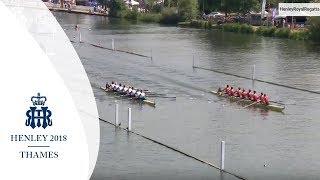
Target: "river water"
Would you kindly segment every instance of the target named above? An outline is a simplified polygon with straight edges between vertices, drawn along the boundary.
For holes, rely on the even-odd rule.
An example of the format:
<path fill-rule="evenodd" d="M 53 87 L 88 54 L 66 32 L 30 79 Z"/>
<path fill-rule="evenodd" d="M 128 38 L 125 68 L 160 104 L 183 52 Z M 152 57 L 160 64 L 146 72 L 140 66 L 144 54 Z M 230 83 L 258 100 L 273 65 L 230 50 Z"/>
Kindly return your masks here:
<path fill-rule="evenodd" d="M 319 47 L 301 41 L 297 41 L 223 32 L 216 30 L 211 31 L 162 26 L 155 24 L 140 24 L 111 18 L 63 13 L 53 13 L 71 40 L 83 64 L 91 82 L 97 101 L 100 117 L 113 123 L 115 101 L 119 102 L 121 126 L 126 127 L 127 108 L 132 107 L 133 131 L 157 140 L 200 158 L 218 165 L 220 161 L 220 143 L 223 139 L 226 143 L 225 169 L 248 179 L 320 179 L 320 155 L 320 130 L 319 109 L 320 95 L 267 84 L 208 71 L 192 68 L 193 58 L 196 66 L 214 69 L 243 76 L 251 77 L 252 68 L 255 64 L 255 78 L 320 92 L 320 78 Z M 202 170 L 204 165 L 193 160 L 186 159 L 169 164 L 160 159 L 179 159 L 182 155 L 163 149 L 152 148 L 150 143 L 131 140 L 128 145 L 136 143 L 149 155 L 135 153 L 136 158 L 125 160 L 127 169 L 113 168 L 110 178 L 114 176 L 130 179 L 130 172 L 141 173 L 133 167 L 148 166 L 148 161 L 138 161 L 145 158 L 155 159 L 153 167 L 164 173 L 175 175 L 175 171 L 184 172 L 193 179 L 210 177 L 208 170 Z M 227 85 L 266 92 L 270 99 L 285 104 L 284 113 L 262 110 L 251 107 L 245 108 L 239 104 L 215 96 L 207 91 Z M 117 98 L 100 90 L 99 87 L 104 85 L 106 81 L 116 81 L 146 89 L 150 91 L 177 97 L 177 99 L 149 97 L 157 103 L 156 109 L 145 104 L 141 106 L 129 100 Z M 101 125 L 102 132 L 100 153 L 97 167 L 111 168 L 119 162 L 110 151 L 108 156 L 103 154 L 108 148 L 109 137 L 120 136 L 128 137 L 125 133 L 119 134 L 107 125 Z M 112 39 L 114 39 L 115 48 L 150 56 L 152 55 L 152 59 L 90 46 L 91 43 L 110 48 Z M 83 43 L 78 43 L 79 34 L 74 29 L 75 24 L 79 25 Z M 125 144 L 117 148 L 118 154 L 127 152 Z M 158 176 L 162 175 L 152 168 L 147 168 L 146 170 Z M 92 175 L 98 178 L 97 174 L 103 174 L 101 168 Z M 110 156 L 110 165 L 106 162 Z M 115 144 L 109 143 L 111 149 Z"/>

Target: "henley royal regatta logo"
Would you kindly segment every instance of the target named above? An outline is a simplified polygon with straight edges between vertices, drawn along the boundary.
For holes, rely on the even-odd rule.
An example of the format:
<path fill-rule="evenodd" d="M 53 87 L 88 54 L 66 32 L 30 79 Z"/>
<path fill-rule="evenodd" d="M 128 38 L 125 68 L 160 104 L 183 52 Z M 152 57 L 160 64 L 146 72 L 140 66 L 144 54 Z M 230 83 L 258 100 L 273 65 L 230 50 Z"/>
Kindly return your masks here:
<path fill-rule="evenodd" d="M 50 118 L 52 114 L 50 110 L 48 110 L 48 107 L 45 107 L 45 103 L 47 99 L 46 96 L 40 96 L 40 93 L 38 93 L 37 96 L 32 96 L 31 99 L 33 106 L 30 107 L 30 111 L 29 109 L 26 113 L 27 118 L 28 118 L 25 123 L 26 126 L 30 126 L 32 128 L 41 127 L 45 129 L 46 128 L 49 126 L 52 126 L 52 121 Z"/>

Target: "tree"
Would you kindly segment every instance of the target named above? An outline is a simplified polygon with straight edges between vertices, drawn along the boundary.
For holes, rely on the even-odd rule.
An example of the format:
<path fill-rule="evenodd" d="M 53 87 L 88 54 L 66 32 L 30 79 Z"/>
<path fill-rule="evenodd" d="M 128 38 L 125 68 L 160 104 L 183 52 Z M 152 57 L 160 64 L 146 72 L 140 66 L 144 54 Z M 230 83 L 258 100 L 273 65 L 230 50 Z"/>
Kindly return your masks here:
<path fill-rule="evenodd" d="M 308 29 L 310 33 L 310 39 L 317 42 L 320 42 L 320 33 L 319 28 L 320 30 L 320 17 L 311 17 L 308 21 L 309 26 Z"/>
<path fill-rule="evenodd" d="M 249 13 L 251 11 L 261 11 L 261 5 L 259 0 L 242 0 L 244 1 L 240 1 L 240 5 L 238 11 L 239 12 L 243 14 Z"/>
<path fill-rule="evenodd" d="M 230 13 L 233 12 L 239 12 L 239 9 L 241 1 L 237 0 L 221 0 L 221 3 L 219 9 L 224 12 L 226 16 Z"/>
<path fill-rule="evenodd" d="M 198 4 L 198 0 L 178 0 L 178 11 L 179 15 L 183 21 L 187 20 L 191 20 L 196 18 L 198 14 L 199 10 L 198 11 L 199 6 Z"/>
<path fill-rule="evenodd" d="M 110 8 L 109 14 L 110 16 L 117 17 L 122 16 L 122 12 L 124 12 L 127 8 L 123 0 L 98 0 L 98 1 L 101 5 L 105 5 Z"/>

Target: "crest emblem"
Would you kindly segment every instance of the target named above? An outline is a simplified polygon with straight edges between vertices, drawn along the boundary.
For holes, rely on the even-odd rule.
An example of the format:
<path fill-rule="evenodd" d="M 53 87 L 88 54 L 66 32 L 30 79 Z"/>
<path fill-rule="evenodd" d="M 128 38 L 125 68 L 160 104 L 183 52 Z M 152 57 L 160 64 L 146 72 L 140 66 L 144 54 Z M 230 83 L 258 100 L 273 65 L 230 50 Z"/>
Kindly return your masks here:
<path fill-rule="evenodd" d="M 38 127 L 47 128 L 48 126 L 52 126 L 52 121 L 50 118 L 52 114 L 50 110 L 48 110 L 48 107 L 45 107 L 45 103 L 47 99 L 46 96 L 40 96 L 40 93 L 38 93 L 37 96 L 33 96 L 31 97 L 31 101 L 33 105 L 29 108 L 31 109 L 26 112 L 27 119 L 28 118 L 25 123 L 26 126 L 29 126 L 34 129 L 34 128 Z"/>

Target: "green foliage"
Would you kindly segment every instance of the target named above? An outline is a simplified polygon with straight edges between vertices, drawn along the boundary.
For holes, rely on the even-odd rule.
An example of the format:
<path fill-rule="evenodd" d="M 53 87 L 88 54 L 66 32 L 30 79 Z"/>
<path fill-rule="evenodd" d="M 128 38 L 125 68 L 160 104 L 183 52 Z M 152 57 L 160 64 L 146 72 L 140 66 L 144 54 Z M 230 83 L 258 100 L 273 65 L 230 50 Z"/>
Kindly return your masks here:
<path fill-rule="evenodd" d="M 257 28 L 255 32 L 258 34 L 265 36 L 274 36 L 276 29 L 275 27 L 271 27 L 261 26 Z"/>
<path fill-rule="evenodd" d="M 253 33 L 254 31 L 252 25 L 245 24 L 241 24 L 240 27 L 240 32 L 243 33 Z"/>
<path fill-rule="evenodd" d="M 244 33 L 254 33 L 259 35 L 271 37 L 288 38 L 296 40 L 308 40 L 311 34 L 309 30 L 291 31 L 290 29 L 286 28 L 282 28 L 268 27 L 262 26 L 258 27 L 255 31 L 251 25 L 243 24 L 239 24 L 235 23 L 233 24 L 226 24 L 223 26 L 223 30 L 225 31 L 234 32 L 239 33 L 237 32 Z"/>
<path fill-rule="evenodd" d="M 274 34 L 276 37 L 283 38 L 289 38 L 290 32 L 291 34 L 290 29 L 286 28 L 279 28 L 275 30 Z"/>
<path fill-rule="evenodd" d="M 145 8 L 149 11 L 147 12 L 159 13 L 161 12 L 162 6 L 161 4 L 157 4 L 157 0 L 145 0 Z"/>
<path fill-rule="evenodd" d="M 243 1 L 239 1 L 239 4 L 238 8 L 235 9 L 236 12 L 240 12 L 240 13 L 244 14 L 248 13 L 253 10 L 254 11 L 259 11 L 257 12 L 261 11 L 261 2 L 258 0 L 241 0 Z"/>
<path fill-rule="evenodd" d="M 162 5 L 160 4 L 156 4 L 156 6 L 155 4 L 151 10 L 151 12 L 158 13 L 160 13 L 162 9 Z"/>
<path fill-rule="evenodd" d="M 232 24 L 225 24 L 223 27 L 224 31 L 234 32 L 239 33 L 237 32 L 246 33 L 253 33 L 254 31 L 253 27 L 251 25 L 245 24 L 234 23 Z"/>
<path fill-rule="evenodd" d="M 136 7 L 135 6 L 132 10 L 128 9 L 126 10 L 124 14 L 124 18 L 134 20 L 138 20 L 139 14 L 140 16 L 140 13 Z"/>
<path fill-rule="evenodd" d="M 196 20 L 192 20 L 190 23 L 190 27 L 205 29 L 211 29 L 212 27 L 212 23 L 210 21 Z"/>
<path fill-rule="evenodd" d="M 178 0 L 178 13 L 181 18 L 183 21 L 187 20 L 191 21 L 191 20 L 196 18 L 198 14 L 198 0 Z"/>
<path fill-rule="evenodd" d="M 216 10 L 224 12 L 227 14 L 228 14 L 232 12 L 240 13 L 244 14 L 254 10 L 256 11 L 261 9 L 261 4 L 260 0 L 216 0 L 215 2 L 217 3 L 214 10 Z M 214 9 L 210 9 L 211 11 Z M 211 0 L 208 0 L 209 1 Z"/>
<path fill-rule="evenodd" d="M 311 17 L 308 21 L 309 28 L 308 26 L 309 33 L 309 36 L 311 40 L 316 42 L 320 42 L 320 17 Z"/>
<path fill-rule="evenodd" d="M 139 17 L 138 18 L 139 21 L 146 22 L 150 22 L 148 23 L 153 22 L 158 22 L 156 23 L 160 22 L 161 16 L 161 14 L 149 13 L 141 13 Z"/>
<path fill-rule="evenodd" d="M 308 32 L 306 31 L 294 31 L 290 33 L 289 37 L 290 39 L 299 40 L 306 40 L 308 35 Z"/>
<path fill-rule="evenodd" d="M 127 10 L 125 9 L 127 9 L 125 4 L 123 0 L 98 0 L 99 3 L 103 5 L 105 5 L 110 8 L 109 15 L 113 17 L 122 17 L 124 12 Z"/>
<path fill-rule="evenodd" d="M 176 9 L 174 8 L 164 8 L 161 13 L 161 15 L 160 22 L 164 24 L 176 24 L 180 21 L 180 17 L 179 16 L 176 12 Z"/>

